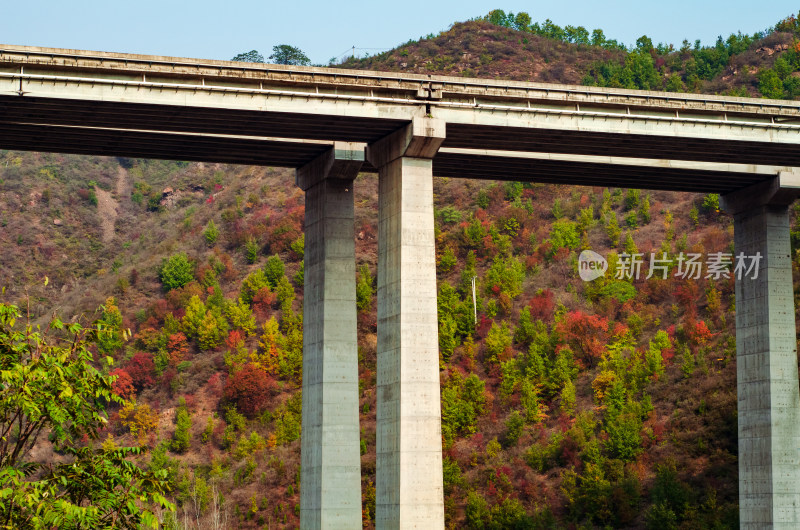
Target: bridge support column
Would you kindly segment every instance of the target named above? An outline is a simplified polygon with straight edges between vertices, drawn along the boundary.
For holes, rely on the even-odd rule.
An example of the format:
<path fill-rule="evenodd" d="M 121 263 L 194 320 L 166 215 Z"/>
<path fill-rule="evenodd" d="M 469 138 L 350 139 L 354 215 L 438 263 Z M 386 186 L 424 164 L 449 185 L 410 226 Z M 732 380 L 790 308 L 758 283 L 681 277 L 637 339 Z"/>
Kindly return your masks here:
<path fill-rule="evenodd" d="M 723 207 L 734 215 L 735 254 L 746 256 L 744 263 L 749 267 L 752 257 L 760 255 L 757 273 L 744 271 L 736 280 L 736 317 L 740 525 L 742 529 L 781 528 L 800 528 L 800 394 L 798 390 L 798 366 L 788 208 L 800 189 L 800 175 L 781 173 L 776 179 L 724 196 Z"/>
<path fill-rule="evenodd" d="M 349 529 L 362 527 L 358 393 L 358 372 L 355 276 L 354 211 L 353 182 L 364 160 L 363 144 L 337 143 L 333 148 L 297 171 L 296 182 L 306 193 L 305 219 L 303 365 L 301 453 L 301 529 Z"/>
<path fill-rule="evenodd" d="M 444 123 L 430 118 L 415 118 L 412 124 L 367 147 L 367 158 L 379 171 L 378 326 L 376 513 L 376 527 L 380 529 L 410 528 L 435 529 L 444 527 L 440 390 L 432 176 L 432 159 L 444 139 Z"/>

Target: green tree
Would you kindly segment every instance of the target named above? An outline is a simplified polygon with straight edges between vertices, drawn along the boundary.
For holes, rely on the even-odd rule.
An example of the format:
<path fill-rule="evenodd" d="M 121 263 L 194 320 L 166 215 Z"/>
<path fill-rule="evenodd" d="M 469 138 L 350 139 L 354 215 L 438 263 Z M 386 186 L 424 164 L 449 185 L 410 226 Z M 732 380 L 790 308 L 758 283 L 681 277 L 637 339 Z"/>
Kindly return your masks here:
<path fill-rule="evenodd" d="M 241 62 L 264 63 L 264 59 L 263 55 L 256 50 L 251 50 L 251 51 L 238 54 L 231 59 L 231 61 Z"/>
<path fill-rule="evenodd" d="M 167 291 L 185 286 L 187 284 L 194 279 L 194 265 L 185 253 L 179 253 L 163 260 L 159 270 L 159 278 L 162 284 Z"/>
<path fill-rule="evenodd" d="M 240 296 L 236 303 L 228 303 L 225 308 L 225 315 L 234 329 L 241 329 L 248 335 L 252 335 L 256 327 L 255 319 L 249 306 Z"/>
<path fill-rule="evenodd" d="M 608 221 L 606 225 L 606 230 L 610 243 L 612 247 L 616 247 L 619 245 L 619 241 L 621 233 L 621 229 L 619 226 L 616 214 L 614 211 L 610 211 L 608 215 Z"/>
<path fill-rule="evenodd" d="M 580 236 L 577 223 L 564 219 L 556 221 L 552 224 L 549 239 L 552 245 L 551 256 L 555 254 L 560 248 L 576 249 L 580 243 Z"/>
<path fill-rule="evenodd" d="M 208 245 L 213 246 L 217 240 L 219 235 L 219 231 L 214 222 L 210 219 L 203 234 L 205 238 Z"/>
<path fill-rule="evenodd" d="M 648 36 L 644 35 L 637 39 L 636 44 L 636 48 L 644 52 L 649 52 L 654 48 L 652 40 Z"/>
<path fill-rule="evenodd" d="M 499 9 L 494 9 L 487 14 L 485 18 L 486 20 L 495 25 L 502 26 L 507 26 L 507 15 L 503 10 Z"/>
<path fill-rule="evenodd" d="M 504 293 L 513 299 L 522 294 L 522 284 L 525 278 L 525 270 L 524 266 L 517 258 L 512 256 L 504 259 L 497 255 L 493 261 L 492 265 L 486 273 L 485 282 L 487 293 L 497 292 L 495 294 Z"/>
<path fill-rule="evenodd" d="M 256 241 L 252 238 L 248 238 L 245 244 L 245 256 L 249 264 L 255 263 L 257 261 L 259 252 L 260 252 L 260 247 Z"/>
<path fill-rule="evenodd" d="M 531 23 L 531 19 L 530 15 L 526 12 L 519 12 L 514 18 L 513 24 L 516 29 L 520 31 L 529 31 Z"/>
<path fill-rule="evenodd" d="M 114 527 L 125 528 L 158 527 L 158 520 L 151 510 L 155 508 L 175 509 L 164 497 L 167 487 L 165 471 L 150 472 L 140 468 L 128 459 L 141 453 L 140 448 L 118 448 L 113 444 L 99 444 L 100 432 L 107 424 L 105 403 L 126 403 L 112 390 L 115 377 L 103 375 L 95 368 L 86 333 L 79 324 L 66 324 L 57 319 L 51 321 L 52 336 L 34 329 L 30 324 L 16 325 L 22 314 L 16 306 L 0 304 L 0 440 L 0 525 L 7 528 L 85 528 Z M 58 461 L 38 461 L 30 455 L 34 445 L 48 445 L 62 456 Z"/>
<path fill-rule="evenodd" d="M 357 307 L 359 311 L 367 310 L 371 305 L 374 293 L 373 280 L 368 265 L 364 264 L 359 268 L 359 275 L 356 287 L 356 293 Z"/>
<path fill-rule="evenodd" d="M 172 445 L 172 449 L 179 453 L 184 453 L 191 447 L 191 428 L 192 424 L 191 417 L 186 406 L 185 398 L 181 397 L 178 409 L 176 413 L 176 427 L 173 438 Z"/>
<path fill-rule="evenodd" d="M 246 304 L 251 304 L 255 295 L 262 289 L 270 290 L 270 285 L 267 279 L 266 275 L 262 269 L 258 269 L 245 278 L 242 283 L 240 293 L 240 297 Z"/>
<path fill-rule="evenodd" d="M 102 354 L 110 355 L 121 349 L 124 344 L 122 338 L 122 327 L 123 319 L 121 313 L 116 305 L 113 297 L 109 297 L 106 301 L 105 305 L 101 307 L 102 311 L 102 315 L 96 324 L 97 326 L 97 341 L 98 349 Z"/>
<path fill-rule="evenodd" d="M 771 69 L 766 69 L 759 72 L 758 76 L 759 80 L 759 90 L 764 98 L 779 99 L 783 98 L 783 83 L 777 73 Z"/>
<path fill-rule="evenodd" d="M 447 362 L 455 349 L 459 344 L 458 327 L 456 322 L 451 315 L 447 314 L 439 317 L 439 331 L 438 335 L 439 341 L 439 350 L 443 361 Z"/>
<path fill-rule="evenodd" d="M 647 194 L 642 201 L 639 208 L 638 214 L 643 224 L 649 224 L 651 220 L 651 216 L 650 207 L 651 209 L 650 200 L 650 196 L 651 195 Z"/>
<path fill-rule="evenodd" d="M 310 64 L 309 58 L 298 48 L 285 44 L 273 46 L 273 53 L 268 57 L 273 60 L 274 60 L 275 64 L 294 65 L 306 65 Z"/>
<path fill-rule="evenodd" d="M 284 264 L 279 256 L 276 253 L 268 258 L 263 268 L 266 280 L 273 289 L 277 286 L 281 277 L 285 275 L 285 268 Z"/>

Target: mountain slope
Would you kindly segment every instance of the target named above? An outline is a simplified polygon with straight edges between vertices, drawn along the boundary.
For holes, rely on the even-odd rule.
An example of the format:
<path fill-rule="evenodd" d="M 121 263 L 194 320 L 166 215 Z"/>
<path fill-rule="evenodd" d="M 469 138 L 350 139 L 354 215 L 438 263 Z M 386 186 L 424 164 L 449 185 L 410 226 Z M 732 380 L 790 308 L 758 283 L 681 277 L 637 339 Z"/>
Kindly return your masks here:
<path fill-rule="evenodd" d="M 715 195 L 439 179 L 435 183 L 446 516 L 450 528 L 651 527 L 735 527 L 737 523 L 736 403 L 733 281 L 683 278 L 617 279 L 612 274 L 588 284 L 577 276 L 577 253 L 589 247 L 615 263 L 617 253 L 731 252 L 732 220 L 719 212 Z M 106 323 L 121 341 L 98 345 L 98 352 L 113 356 L 118 392 L 136 401 L 112 413 L 107 434 L 118 443 L 150 446 L 145 463 L 168 471 L 179 513 L 164 516 L 167 527 L 210 525 L 217 512 L 232 527 L 296 527 L 298 523 L 302 303 L 303 193 L 294 186 L 291 170 L 1 151 L 0 156 L 0 240 L 7 250 L 0 258 L 5 300 L 24 302 L 27 291 L 34 316 L 43 320 L 52 310 Z M 564 42 L 567 37 L 505 27 L 508 18 L 458 23 L 446 32 L 374 57 L 349 61 L 343 66 L 568 83 L 658 83 L 699 90 L 756 94 L 763 88 L 755 69 L 775 72 L 783 95 L 789 95 L 796 62 L 790 22 L 742 47 L 692 84 L 689 64 L 708 52 L 658 50 L 645 42 L 631 52 L 608 40 L 597 46 Z M 355 185 L 359 313 L 359 366 L 365 527 L 374 521 L 376 334 L 377 176 L 361 175 Z M 470 280 L 477 275 L 478 323 L 473 320 Z"/>

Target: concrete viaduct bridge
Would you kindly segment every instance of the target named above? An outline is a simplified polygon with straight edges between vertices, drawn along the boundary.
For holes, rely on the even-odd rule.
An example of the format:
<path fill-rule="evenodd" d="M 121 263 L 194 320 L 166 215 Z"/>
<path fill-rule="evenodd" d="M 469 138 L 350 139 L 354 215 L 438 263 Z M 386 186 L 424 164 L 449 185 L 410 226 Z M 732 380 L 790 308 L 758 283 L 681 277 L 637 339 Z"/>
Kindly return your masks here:
<path fill-rule="evenodd" d="M 361 528 L 361 511 L 355 290 L 353 181 L 359 171 L 379 172 L 377 528 L 442 528 L 444 524 L 441 446 L 432 175 L 720 193 L 734 218 L 736 252 L 763 256 L 757 280 L 737 280 L 736 291 L 740 519 L 743 528 L 800 528 L 800 407 L 789 235 L 789 205 L 800 192 L 800 104 L 793 102 L 304 67 L 296 67 L 0 45 L 0 148 L 295 167 L 298 185 L 306 192 L 306 235 L 301 497 L 302 528 Z"/>

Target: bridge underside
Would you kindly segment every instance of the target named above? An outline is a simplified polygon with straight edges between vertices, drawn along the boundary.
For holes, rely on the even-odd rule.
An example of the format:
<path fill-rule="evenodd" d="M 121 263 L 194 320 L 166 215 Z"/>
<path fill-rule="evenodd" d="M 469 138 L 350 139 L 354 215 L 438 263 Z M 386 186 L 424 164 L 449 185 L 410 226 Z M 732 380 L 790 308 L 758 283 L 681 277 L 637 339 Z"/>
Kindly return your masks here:
<path fill-rule="evenodd" d="M 10 96 L 0 96 L 0 145 L 7 149 L 272 166 L 295 168 L 303 166 L 329 149 L 336 140 L 371 144 L 408 123 L 400 120 L 330 117 L 273 112 L 149 105 Z M 800 152 L 794 144 L 771 144 L 662 137 L 656 143 L 652 137 L 625 135 L 615 138 L 597 133 L 449 124 L 443 146 L 433 160 L 433 175 L 442 177 L 501 180 L 610 187 L 630 187 L 665 190 L 728 193 L 774 177 L 777 167 L 800 166 Z M 367 161 L 361 171 L 377 172 Z M 676 166 L 675 158 L 685 162 Z"/>

